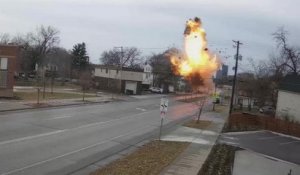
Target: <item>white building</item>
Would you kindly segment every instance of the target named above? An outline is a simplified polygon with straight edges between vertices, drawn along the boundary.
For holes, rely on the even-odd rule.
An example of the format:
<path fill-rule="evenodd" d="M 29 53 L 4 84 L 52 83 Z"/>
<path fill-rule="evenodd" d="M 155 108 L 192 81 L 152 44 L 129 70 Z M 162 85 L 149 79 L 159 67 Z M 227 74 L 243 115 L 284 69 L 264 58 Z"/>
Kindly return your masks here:
<path fill-rule="evenodd" d="M 152 83 L 153 81 L 152 67 L 150 65 L 146 64 L 143 70 L 137 69 L 127 68 L 123 67 L 121 70 L 119 67 L 115 66 L 96 65 L 95 67 L 94 74 L 96 85 L 99 88 L 105 89 L 113 91 L 116 91 L 128 94 L 141 94 L 142 89 L 148 89 Z"/>
<path fill-rule="evenodd" d="M 298 122 L 300 122 L 300 76 L 298 75 L 287 75 L 280 84 L 278 92 L 278 96 L 276 110 L 276 117 L 281 118 L 289 118 L 290 120 L 294 120 Z"/>

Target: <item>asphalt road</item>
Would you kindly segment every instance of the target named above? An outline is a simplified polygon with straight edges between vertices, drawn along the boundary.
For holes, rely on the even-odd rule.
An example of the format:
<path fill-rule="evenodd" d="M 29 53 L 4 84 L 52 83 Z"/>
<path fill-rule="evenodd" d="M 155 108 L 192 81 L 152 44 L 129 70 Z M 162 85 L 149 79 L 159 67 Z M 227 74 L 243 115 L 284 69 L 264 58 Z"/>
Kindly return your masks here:
<path fill-rule="evenodd" d="M 141 141 L 150 138 L 145 136 L 158 132 L 160 121 L 159 112 L 160 98 L 156 96 L 155 98 L 144 98 L 128 101 L 116 102 L 105 104 L 48 109 L 17 112 L 4 114 L 0 114 L 0 175 L 17 174 L 25 174 L 36 175 L 47 174 L 70 174 L 92 163 L 113 155 L 129 147 L 128 146 L 137 144 Z M 181 120 L 195 113 L 196 109 L 196 105 L 189 103 L 183 103 L 170 99 L 168 111 L 168 115 L 163 124 L 170 125 L 176 121 Z"/>
<path fill-rule="evenodd" d="M 269 131 L 262 130 L 262 131 L 237 132 L 225 133 L 220 137 L 219 142 L 234 146 L 255 152 L 270 158 L 277 159 L 296 164 L 296 165 L 300 165 L 300 140 L 299 138 L 273 132 Z"/>

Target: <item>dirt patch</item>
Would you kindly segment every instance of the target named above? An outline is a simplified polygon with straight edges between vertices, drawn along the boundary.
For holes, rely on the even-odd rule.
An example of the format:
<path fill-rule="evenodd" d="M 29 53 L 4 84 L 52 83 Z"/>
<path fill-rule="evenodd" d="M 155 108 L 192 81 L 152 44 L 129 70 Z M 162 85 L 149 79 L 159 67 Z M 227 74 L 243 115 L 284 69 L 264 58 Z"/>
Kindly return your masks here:
<path fill-rule="evenodd" d="M 204 120 L 198 120 L 200 121 L 194 120 L 192 120 L 188 122 L 183 125 L 183 126 L 199 129 L 205 129 L 211 126 L 213 123 L 212 121 Z"/>
<path fill-rule="evenodd" d="M 183 142 L 158 141 L 157 141 L 152 141 L 131 154 L 121 159 L 115 161 L 111 163 L 105 167 L 96 171 L 90 174 L 93 175 L 146 175 L 144 174 L 151 175 L 157 175 L 162 171 L 164 167 L 168 166 L 183 150 L 185 150 L 189 143 Z"/>

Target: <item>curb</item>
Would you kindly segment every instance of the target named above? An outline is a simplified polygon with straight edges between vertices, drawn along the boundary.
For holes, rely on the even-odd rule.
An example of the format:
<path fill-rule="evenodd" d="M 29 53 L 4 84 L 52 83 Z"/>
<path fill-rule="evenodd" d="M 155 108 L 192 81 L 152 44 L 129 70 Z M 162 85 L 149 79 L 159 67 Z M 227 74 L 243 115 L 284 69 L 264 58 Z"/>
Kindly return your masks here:
<path fill-rule="evenodd" d="M 46 106 L 36 107 L 20 108 L 14 109 L 0 110 L 0 114 L 3 113 L 8 112 L 21 111 L 30 110 L 47 109 L 63 107 L 70 106 L 76 106 L 85 105 L 94 104 L 109 103 L 114 101 L 118 101 L 119 100 L 108 101 L 110 100 L 106 100 L 97 102 L 87 101 L 82 103 L 72 104 L 68 104 L 54 105 Z"/>

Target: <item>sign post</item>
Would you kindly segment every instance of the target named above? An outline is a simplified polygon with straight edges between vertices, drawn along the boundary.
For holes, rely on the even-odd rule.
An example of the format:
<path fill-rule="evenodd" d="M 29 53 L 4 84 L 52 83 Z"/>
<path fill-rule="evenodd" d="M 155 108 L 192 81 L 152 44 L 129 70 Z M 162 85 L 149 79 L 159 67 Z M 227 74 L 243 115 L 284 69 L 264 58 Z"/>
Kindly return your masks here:
<path fill-rule="evenodd" d="M 160 108 L 160 113 L 161 121 L 159 135 L 159 141 L 161 138 L 162 129 L 163 125 L 163 121 L 166 116 L 168 105 L 168 98 L 167 100 L 164 96 L 162 99 L 161 97 Z"/>

